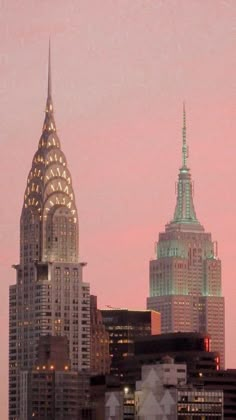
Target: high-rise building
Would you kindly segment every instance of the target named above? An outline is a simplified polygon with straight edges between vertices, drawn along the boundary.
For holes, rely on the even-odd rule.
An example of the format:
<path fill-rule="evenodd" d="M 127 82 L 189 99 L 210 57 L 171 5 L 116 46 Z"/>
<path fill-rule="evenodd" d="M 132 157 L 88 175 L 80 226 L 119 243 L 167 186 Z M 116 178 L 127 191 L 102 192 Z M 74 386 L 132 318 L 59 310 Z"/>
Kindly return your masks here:
<path fill-rule="evenodd" d="M 130 358 L 133 359 L 135 338 L 152 335 L 153 334 L 159 334 L 161 329 L 160 322 L 160 315 L 157 311 L 146 310 L 146 311 L 122 309 L 107 309 L 105 310 L 101 310 L 103 322 L 109 334 L 109 348 L 111 360 L 111 372 L 113 375 L 117 375 L 121 377 L 125 377 L 126 366 L 130 364 Z"/>
<path fill-rule="evenodd" d="M 27 180 L 20 223 L 20 263 L 14 266 L 16 270 L 16 284 L 10 286 L 9 365 L 9 419 L 19 420 L 20 376 L 20 371 L 30 369 L 35 365 L 38 340 L 41 335 L 64 335 L 68 337 L 69 345 L 69 356 L 72 370 L 87 370 L 90 366 L 90 305 L 89 284 L 83 282 L 82 275 L 83 264 L 79 262 L 78 251 L 78 218 L 71 176 L 65 155 L 62 151 L 55 125 L 51 88 L 50 49 L 49 52 L 48 91 L 43 129 Z"/>
<path fill-rule="evenodd" d="M 179 171 L 177 190 L 177 201 L 173 219 L 165 227 L 165 232 L 160 233 L 156 249 L 156 259 L 150 262 L 150 294 L 147 300 L 147 307 L 161 312 L 161 327 L 163 333 L 174 332 L 190 332 L 195 331 L 209 334 L 212 340 L 211 347 L 212 351 L 219 352 L 221 357 L 221 368 L 224 367 L 224 357 L 225 351 L 224 338 L 225 334 L 224 327 L 224 300 L 221 289 L 221 262 L 217 254 L 217 244 L 213 241 L 210 233 L 205 232 L 204 228 L 197 219 L 193 201 L 193 187 L 190 170 L 187 164 L 188 150 L 186 139 L 186 119 L 184 108 L 183 115 L 182 158 L 182 165 Z"/>
<path fill-rule="evenodd" d="M 97 307 L 97 296 L 91 295 L 90 298 L 90 338 L 90 367 L 91 375 L 105 375 L 110 373 L 110 368 L 111 360 L 109 350 L 109 334 L 106 330 L 104 323 L 103 323 L 101 311 Z"/>
<path fill-rule="evenodd" d="M 38 419 L 57 420 L 61 419 L 66 420 L 78 420 L 83 409 L 89 408 L 89 374 L 86 372 L 81 372 L 70 369 L 69 350 L 69 344 L 67 336 L 54 336 L 48 335 L 39 337 L 38 355 L 35 366 L 31 369 L 25 371 L 21 370 L 20 375 L 20 419 L 25 420 Z"/>

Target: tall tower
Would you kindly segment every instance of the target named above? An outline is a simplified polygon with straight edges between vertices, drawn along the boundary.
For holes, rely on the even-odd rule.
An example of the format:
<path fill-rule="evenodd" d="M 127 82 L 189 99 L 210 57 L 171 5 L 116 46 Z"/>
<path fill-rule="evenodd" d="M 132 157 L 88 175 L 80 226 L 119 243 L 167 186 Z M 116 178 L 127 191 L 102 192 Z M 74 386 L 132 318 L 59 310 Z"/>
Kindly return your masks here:
<path fill-rule="evenodd" d="M 20 382 L 20 371 L 32 368 L 36 361 L 39 336 L 44 335 L 59 335 L 68 337 L 70 362 L 72 370 L 87 370 L 90 365 L 90 301 L 89 284 L 83 282 L 82 275 L 83 264 L 79 262 L 78 251 L 78 218 L 71 176 L 64 153 L 62 152 L 55 125 L 52 97 L 50 47 L 49 48 L 48 79 L 48 89 L 44 123 L 37 150 L 33 158 L 32 165 L 28 176 L 20 222 L 20 263 L 14 266 L 16 270 L 16 284 L 10 287 L 9 364 L 9 419 L 21 419 Z"/>
<path fill-rule="evenodd" d="M 183 111 L 182 150 L 182 164 L 179 172 L 177 190 L 177 201 L 173 219 L 165 227 L 165 232 L 160 233 L 156 249 L 156 259 L 150 262 L 150 295 L 147 299 L 147 307 L 161 312 L 162 332 L 189 332 L 194 331 L 210 333 L 211 339 L 211 350 L 220 352 L 221 358 L 221 367 L 224 367 L 225 346 L 224 341 L 224 300 L 221 289 L 221 262 L 217 254 L 217 244 L 212 241 L 211 234 L 205 232 L 204 228 L 197 219 L 193 201 L 193 187 L 190 170 L 187 164 L 188 156 L 188 149 L 186 139 L 186 115 L 184 106 Z"/>

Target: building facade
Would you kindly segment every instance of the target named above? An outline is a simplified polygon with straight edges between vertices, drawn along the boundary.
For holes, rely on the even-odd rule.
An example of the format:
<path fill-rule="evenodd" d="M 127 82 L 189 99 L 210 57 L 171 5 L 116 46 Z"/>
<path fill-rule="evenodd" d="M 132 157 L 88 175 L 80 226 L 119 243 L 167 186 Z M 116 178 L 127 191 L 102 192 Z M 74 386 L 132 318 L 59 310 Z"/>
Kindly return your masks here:
<path fill-rule="evenodd" d="M 101 310 L 104 325 L 109 334 L 109 348 L 111 360 L 111 373 L 123 377 L 126 368 L 126 364 L 129 363 L 130 358 L 133 358 L 134 352 L 134 343 L 136 338 L 153 334 L 159 334 L 161 329 L 160 322 L 160 315 L 158 312 L 149 310 L 143 311 L 123 309 L 109 309 L 107 310 Z"/>
<path fill-rule="evenodd" d="M 189 332 L 196 331 L 210 334 L 212 342 L 212 351 L 220 352 L 221 362 L 221 367 L 224 367 L 225 349 L 224 302 L 221 287 L 221 262 L 218 257 L 217 244 L 213 241 L 210 233 L 205 232 L 204 228 L 197 219 L 193 201 L 193 187 L 190 170 L 187 165 L 188 151 L 186 140 L 186 122 L 184 108 L 182 158 L 182 165 L 179 172 L 177 188 L 177 201 L 173 219 L 165 228 L 165 232 L 160 233 L 156 249 L 156 259 L 150 261 L 150 292 L 147 301 L 147 307 L 161 312 L 161 325 L 163 333 L 176 332 Z"/>
<path fill-rule="evenodd" d="M 205 419 L 209 419 L 221 420 L 223 417 L 223 390 L 206 390 L 203 388 L 195 388 L 186 384 L 187 370 L 185 364 L 175 364 L 171 358 L 167 358 L 160 364 L 142 366 L 142 379 L 136 383 L 135 402 L 135 419 L 140 420 L 186 420 L 194 419 L 198 420 Z"/>
<path fill-rule="evenodd" d="M 236 369 L 229 369 L 225 370 L 211 372 L 204 372 L 197 377 L 199 378 L 193 377 L 195 378 L 190 378 L 191 383 L 195 386 L 199 386 L 199 385 L 203 386 L 207 390 L 213 390 L 211 389 L 219 390 L 223 390 L 224 396 L 224 420 L 232 420 L 236 419 Z"/>
<path fill-rule="evenodd" d="M 149 336 L 143 337 L 135 340 L 134 353 L 134 359 L 138 361 L 137 365 L 140 370 L 142 365 L 160 363 L 163 358 L 167 355 L 174 359 L 176 364 L 183 363 L 187 365 L 188 376 L 195 377 L 199 377 L 199 373 L 204 374 L 204 372 L 210 373 L 219 371 L 220 365 L 220 360 L 219 353 L 215 352 L 211 352 L 210 342 L 210 338 L 208 335 L 199 333 L 183 333 L 179 332 L 177 333 L 172 333 Z"/>
<path fill-rule="evenodd" d="M 16 284 L 10 287 L 9 363 L 9 419 L 19 420 L 19 391 L 20 371 L 30 369 L 35 365 L 38 340 L 41 335 L 64 335 L 68 337 L 70 362 L 72 370 L 85 370 L 90 368 L 90 303 L 89 284 L 84 282 L 82 276 L 83 264 L 79 262 L 78 249 L 78 218 L 71 176 L 57 133 L 54 117 L 51 88 L 50 49 L 49 52 L 48 91 L 43 129 L 28 177 L 24 197 L 20 223 L 20 263 L 14 266 L 16 270 Z"/>
<path fill-rule="evenodd" d="M 38 355 L 35 366 L 29 370 L 20 372 L 20 418 L 26 420 L 36 419 L 59 420 L 79 420 L 81 411 L 89 406 L 89 374 L 85 372 L 72 371 L 70 367 L 69 352 L 69 343 L 66 336 L 54 336 L 48 335 L 39 337 Z"/>
<path fill-rule="evenodd" d="M 90 345 L 90 367 L 91 375 L 105 375 L 110 373 L 110 366 L 111 362 L 109 350 L 109 334 L 106 330 L 104 323 L 103 323 L 101 311 L 97 307 L 97 296 L 91 295 L 90 298 L 90 338 L 91 336 Z"/>

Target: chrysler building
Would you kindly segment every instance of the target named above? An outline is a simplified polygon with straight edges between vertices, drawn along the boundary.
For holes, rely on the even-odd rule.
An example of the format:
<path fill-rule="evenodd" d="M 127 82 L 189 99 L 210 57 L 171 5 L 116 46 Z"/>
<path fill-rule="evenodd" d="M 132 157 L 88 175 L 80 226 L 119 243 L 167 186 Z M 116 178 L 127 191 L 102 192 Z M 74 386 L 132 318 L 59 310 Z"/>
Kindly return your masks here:
<path fill-rule="evenodd" d="M 42 335 L 54 335 L 67 336 L 69 343 L 69 351 L 72 370 L 87 370 L 90 366 L 90 301 L 89 284 L 82 281 L 82 273 L 83 264 L 79 262 L 78 246 L 79 232 L 78 217 L 71 176 L 65 155 L 62 151 L 56 128 L 52 98 L 50 51 L 49 47 L 48 80 L 48 88 L 44 123 L 37 150 L 33 157 L 31 168 L 27 180 L 20 222 L 20 262 L 14 266 L 16 273 L 16 284 L 10 286 L 9 365 L 9 420 L 16 420 L 21 419 L 21 393 L 23 385 L 21 381 L 21 372 L 32 368 L 36 362 L 38 338 Z"/>

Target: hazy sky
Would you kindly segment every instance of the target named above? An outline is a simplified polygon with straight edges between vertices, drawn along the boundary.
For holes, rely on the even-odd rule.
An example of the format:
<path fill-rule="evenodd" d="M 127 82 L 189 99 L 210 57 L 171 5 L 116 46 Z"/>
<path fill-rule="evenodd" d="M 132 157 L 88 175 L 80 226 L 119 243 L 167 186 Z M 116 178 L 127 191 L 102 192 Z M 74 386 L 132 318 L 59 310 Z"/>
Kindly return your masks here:
<path fill-rule="evenodd" d="M 226 345 L 227 367 L 235 367 L 236 339 L 235 333 L 236 321 L 236 186 L 236 0 L 229 0 L 0 0 L 0 142 L 1 172 L 0 221 L 0 259 L 1 303 L 0 310 L 1 345 L 0 359 L 1 363 L 0 401 L 1 419 L 6 419 L 7 396 L 8 288 L 16 279 L 12 264 L 19 262 L 19 221 L 28 171 L 41 134 L 46 97 L 48 41 L 50 35 L 52 47 L 53 97 L 58 134 L 71 171 L 80 221 L 80 259 L 89 263 L 85 269 L 85 280 L 90 282 L 92 293 L 97 294 L 100 306 L 110 305 L 116 307 L 145 308 L 149 282 L 149 260 L 154 257 L 154 244 L 165 225 L 173 216 L 175 204 L 175 185 L 181 160 L 182 101 L 186 100 L 187 116 L 187 136 L 190 152 L 190 163 L 195 188 L 194 201 L 199 220 L 217 241 L 223 268 L 223 291 L 226 302 Z"/>

